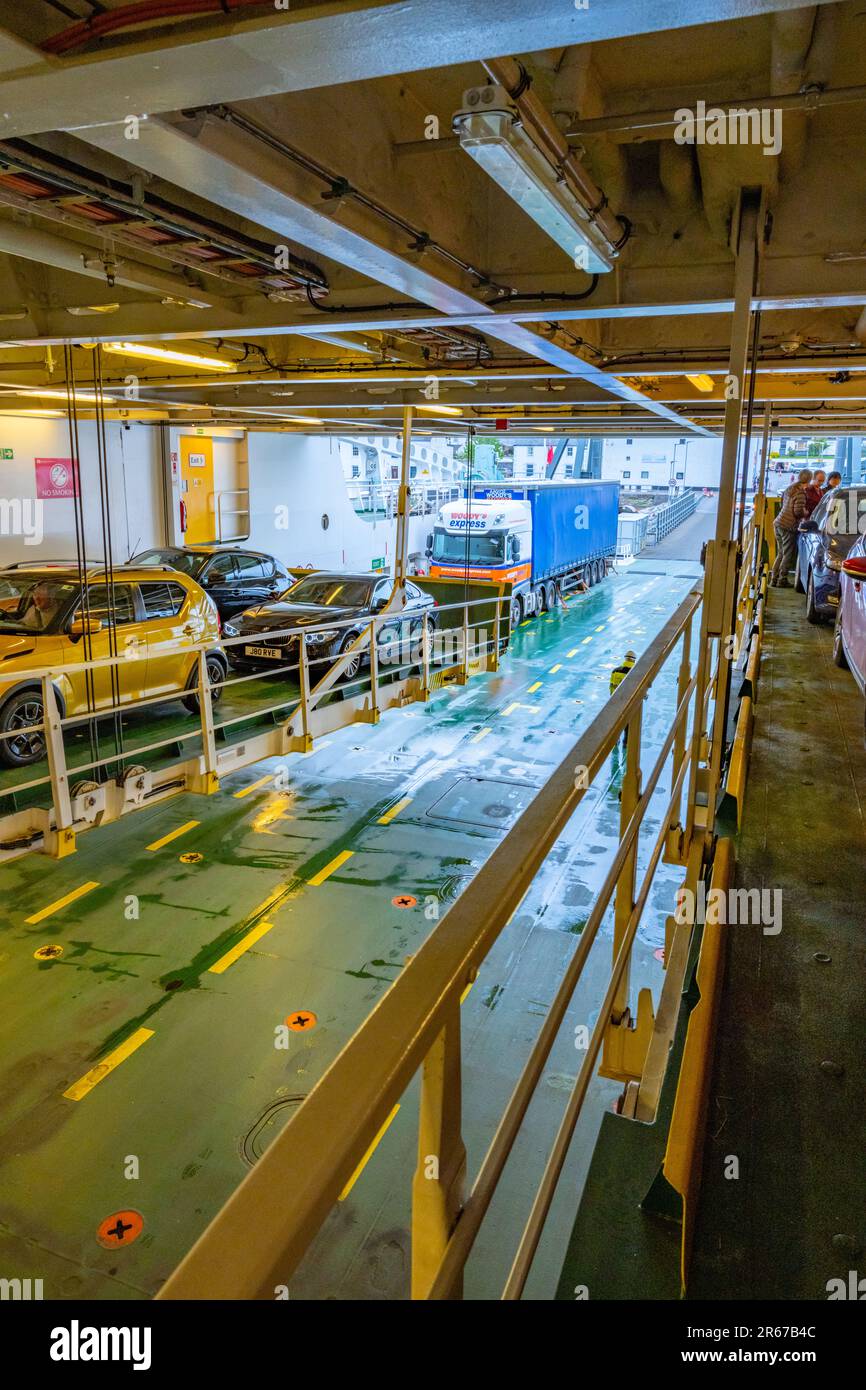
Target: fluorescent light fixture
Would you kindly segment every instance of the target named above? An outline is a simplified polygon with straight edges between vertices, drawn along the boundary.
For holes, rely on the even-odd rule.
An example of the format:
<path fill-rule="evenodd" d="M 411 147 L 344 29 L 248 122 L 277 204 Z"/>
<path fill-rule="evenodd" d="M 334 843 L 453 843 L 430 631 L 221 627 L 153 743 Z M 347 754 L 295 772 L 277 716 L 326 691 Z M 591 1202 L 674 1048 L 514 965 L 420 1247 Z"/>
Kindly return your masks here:
<path fill-rule="evenodd" d="M 112 342 L 101 345 L 105 353 L 162 362 L 167 362 L 216 371 L 231 372 L 236 371 L 236 363 L 219 358 L 205 357 L 146 343 Z"/>
<path fill-rule="evenodd" d="M 284 421 L 323 426 L 324 422 L 321 418 L 292 415 L 280 413 L 275 417 Z"/>
<path fill-rule="evenodd" d="M 709 392 L 713 390 L 714 385 L 713 378 L 709 375 L 705 373 L 699 373 L 697 374 L 686 374 L 686 379 L 698 390 L 704 392 Z"/>
<path fill-rule="evenodd" d="M 415 407 L 420 411 L 451 416 L 460 416 L 464 413 L 461 409 L 453 406 L 424 404 Z"/>
<path fill-rule="evenodd" d="M 47 409 L 14 408 L 8 409 L 4 408 L 0 410 L 0 415 L 16 418 L 21 417 L 62 418 L 64 413 L 62 411 L 46 408 Z"/>
<path fill-rule="evenodd" d="M 3 386 L 3 394 L 17 394 L 32 398 L 59 400 L 66 403 L 69 398 L 65 390 L 46 389 L 15 386 Z M 98 404 L 101 398 L 103 405 L 122 407 L 126 402 L 105 395 L 101 397 L 91 392 L 75 391 L 72 396 L 74 403 L 79 404 Z"/>
<path fill-rule="evenodd" d="M 92 305 L 85 305 L 67 306 L 67 312 L 74 316 L 86 316 L 90 315 L 112 313 L 117 311 L 120 307 L 119 303 L 108 303 L 110 304 Z"/>
<path fill-rule="evenodd" d="M 596 229 L 587 212 L 526 133 L 504 88 L 493 85 L 464 92 L 464 107 L 455 114 L 452 125 L 462 147 L 480 166 L 569 257 L 576 266 L 591 273 L 603 273 L 611 270 L 613 262 L 607 242 Z"/>

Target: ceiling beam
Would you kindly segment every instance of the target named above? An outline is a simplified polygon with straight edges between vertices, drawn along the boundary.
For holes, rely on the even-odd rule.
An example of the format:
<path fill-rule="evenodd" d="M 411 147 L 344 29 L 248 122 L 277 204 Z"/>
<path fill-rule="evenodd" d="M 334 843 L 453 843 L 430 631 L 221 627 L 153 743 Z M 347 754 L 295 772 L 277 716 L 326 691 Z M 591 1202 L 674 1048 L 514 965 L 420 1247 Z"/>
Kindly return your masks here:
<path fill-rule="evenodd" d="M 0 37 L 0 64 L 9 74 L 0 85 L 0 138 L 122 120 L 129 115 L 245 100 L 575 44 L 592 44 L 625 36 L 796 10 L 803 0 L 698 0 L 650 5 L 644 0 L 606 0 L 578 10 L 569 0 L 450 0 L 358 0 L 348 4 L 276 9 L 269 15 L 245 20 L 235 15 L 205 31 L 176 29 L 98 53 L 57 61 L 8 34 Z"/>

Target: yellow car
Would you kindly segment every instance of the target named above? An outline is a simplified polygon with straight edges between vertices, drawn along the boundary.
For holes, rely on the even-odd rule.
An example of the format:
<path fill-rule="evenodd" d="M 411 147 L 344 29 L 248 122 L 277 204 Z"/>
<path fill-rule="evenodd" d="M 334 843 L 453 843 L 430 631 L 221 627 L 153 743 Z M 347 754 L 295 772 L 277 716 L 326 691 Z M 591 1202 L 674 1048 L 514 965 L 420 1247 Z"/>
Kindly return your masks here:
<path fill-rule="evenodd" d="M 0 762 L 19 767 L 38 761 L 46 751 L 43 731 L 28 732 L 29 727 L 43 723 L 43 701 L 40 679 L 16 674 L 46 668 L 56 673 L 54 684 L 62 717 L 114 707 L 113 671 L 120 705 L 156 695 L 180 695 L 190 712 L 199 712 L 196 695 L 183 695 L 198 683 L 197 645 L 207 644 L 207 670 L 216 701 L 228 666 L 219 642 L 221 627 L 215 604 L 191 578 L 178 572 L 147 567 L 115 567 L 113 600 L 110 604 L 105 569 L 88 569 L 83 586 L 76 566 L 24 565 L 0 570 Z M 116 655 L 131 658 L 112 666 L 83 670 L 83 663 Z"/>

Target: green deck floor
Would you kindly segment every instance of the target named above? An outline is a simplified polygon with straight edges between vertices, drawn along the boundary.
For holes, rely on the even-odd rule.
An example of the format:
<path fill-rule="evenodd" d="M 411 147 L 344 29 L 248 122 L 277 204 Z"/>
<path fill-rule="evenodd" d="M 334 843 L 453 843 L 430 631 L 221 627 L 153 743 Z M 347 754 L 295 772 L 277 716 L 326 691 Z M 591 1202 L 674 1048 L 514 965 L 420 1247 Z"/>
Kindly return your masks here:
<path fill-rule="evenodd" d="M 46 1297 L 142 1298 L 153 1294 L 435 924 L 425 910 L 445 911 L 607 697 L 609 672 L 629 646 L 642 651 L 691 586 L 691 575 L 633 568 L 518 632 L 502 668 L 383 719 L 379 726 L 347 728 L 285 764 L 286 788 L 254 784 L 281 770 L 275 759 L 238 773 L 213 797 L 182 796 L 80 837 L 78 853 L 58 864 L 34 854 L 3 867 L 0 969 L 0 1275 L 44 1278 Z M 464 1005 L 465 1131 L 471 1168 L 477 1165 L 571 953 L 617 841 L 619 766 L 611 762 L 492 952 Z M 418 1113 L 411 1091 L 347 1200 L 338 1205 L 292 1284 L 292 1297 L 407 1297 L 408 1203 Z M 579 1061 L 572 1042 L 574 1024 L 591 1022 L 611 953 L 607 929 L 592 953 L 586 986 L 556 1049 L 466 1278 L 468 1297 L 496 1296 Z M 527 1296 L 549 1297 L 556 1284 L 574 1200 L 601 1117 L 618 1088 L 601 1081 L 594 1090 Z M 633 984 L 658 987 L 663 973 L 657 958 L 672 886 L 662 880 L 636 950 Z M 142 1027 L 148 1039 L 80 1100 L 67 1100 L 63 1091 Z M 676 660 L 644 715 L 648 767 L 674 710 Z M 103 1250 L 95 1230 L 107 1214 L 129 1207 L 144 1215 L 144 1233 L 128 1248 Z M 318 1025 L 282 1052 L 274 1048 L 274 1028 L 299 1008 L 316 1012 Z M 209 969 L 252 928 L 267 922 L 271 927 L 222 974 Z M 26 919 L 90 881 L 99 885 L 37 924 Z M 39 963 L 32 953 L 46 943 L 63 946 L 62 957 Z M 345 850 L 352 856 L 318 885 L 310 882 Z M 149 847 L 189 821 L 199 822 L 158 850 Z M 402 893 L 418 898 L 408 911 L 392 905 Z M 409 797 L 399 814 L 383 826 L 381 816 Z M 138 1178 L 126 1177 L 130 1157 L 138 1159 Z"/>
<path fill-rule="evenodd" d="M 744 825 L 738 843 L 737 886 L 782 890 L 782 930 L 775 936 L 749 926 L 730 927 L 704 1163 L 703 1182 L 689 1292 L 694 1299 L 824 1299 L 830 1278 L 847 1278 L 850 1268 L 864 1271 L 866 1146 L 866 986 L 866 754 L 863 743 L 863 701 L 850 674 L 836 669 L 831 662 L 832 629 L 806 624 L 802 595 L 770 590 Z M 727 1177 L 733 1157 L 739 1162 L 739 1177 Z"/>

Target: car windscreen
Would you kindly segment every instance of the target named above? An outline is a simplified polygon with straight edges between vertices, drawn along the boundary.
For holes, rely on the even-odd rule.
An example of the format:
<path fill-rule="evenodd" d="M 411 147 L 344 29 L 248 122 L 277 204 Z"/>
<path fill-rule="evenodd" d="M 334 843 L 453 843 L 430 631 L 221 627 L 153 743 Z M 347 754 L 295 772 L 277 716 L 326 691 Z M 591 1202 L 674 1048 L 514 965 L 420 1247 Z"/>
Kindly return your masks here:
<path fill-rule="evenodd" d="M 334 607 L 369 607 L 373 585 L 367 581 L 355 579 L 345 579 L 339 576 L 326 577 L 313 577 L 302 579 L 288 589 L 282 597 L 285 602 Z"/>
<path fill-rule="evenodd" d="M 145 552 L 131 559 L 130 564 L 143 567 L 165 565 L 194 578 L 198 575 L 209 556 L 189 553 L 184 551 L 166 550 L 155 549 Z"/>
<path fill-rule="evenodd" d="M 0 633 L 50 633 L 58 631 L 74 599 L 80 591 L 80 586 L 74 582 L 58 580 L 37 575 L 14 575 L 8 572 L 0 574 Z"/>
<path fill-rule="evenodd" d="M 469 564 L 482 564 L 492 562 L 501 562 L 504 558 L 504 536 L 501 532 L 483 535 L 471 534 L 469 538 L 468 557 Z M 465 534 L 453 533 L 437 530 L 434 535 L 432 558 L 436 561 L 444 561 L 454 563 L 466 563 L 467 553 L 467 538 Z"/>
<path fill-rule="evenodd" d="M 836 491 L 826 498 L 821 508 L 823 514 L 814 518 L 820 529 L 830 536 L 834 536 L 852 541 L 866 528 L 866 489 L 852 488 L 845 488 Z"/>

